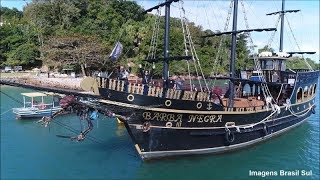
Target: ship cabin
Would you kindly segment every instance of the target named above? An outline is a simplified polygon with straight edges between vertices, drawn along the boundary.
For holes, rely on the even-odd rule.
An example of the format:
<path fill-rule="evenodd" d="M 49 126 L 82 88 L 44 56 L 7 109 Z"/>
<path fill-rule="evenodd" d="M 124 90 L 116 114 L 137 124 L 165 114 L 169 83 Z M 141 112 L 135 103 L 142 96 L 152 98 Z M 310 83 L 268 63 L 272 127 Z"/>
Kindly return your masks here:
<path fill-rule="evenodd" d="M 282 82 L 282 72 L 285 72 L 286 70 L 286 61 L 290 55 L 286 53 L 278 52 L 280 53 L 262 52 L 259 55 L 259 60 L 261 69 L 267 83 L 268 82 L 281 83 L 285 83 L 287 82 Z"/>

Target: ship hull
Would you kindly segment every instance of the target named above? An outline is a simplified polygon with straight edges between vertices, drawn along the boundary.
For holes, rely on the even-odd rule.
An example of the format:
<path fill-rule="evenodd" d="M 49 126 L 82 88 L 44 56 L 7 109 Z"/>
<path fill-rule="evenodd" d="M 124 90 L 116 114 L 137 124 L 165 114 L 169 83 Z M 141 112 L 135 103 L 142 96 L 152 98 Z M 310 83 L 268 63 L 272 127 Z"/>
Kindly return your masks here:
<path fill-rule="evenodd" d="M 138 130 L 134 126 L 130 126 L 130 130 L 134 136 L 137 144 L 135 147 L 137 151 L 143 160 L 183 155 L 190 155 L 228 152 L 238 150 L 258 143 L 264 141 L 281 134 L 303 123 L 310 114 L 297 118 L 288 117 L 277 120 L 280 121 L 274 126 L 272 122 L 266 123 L 269 131 L 265 132 L 263 124 L 257 127 L 238 132 L 234 129 L 230 129 L 234 136 L 234 140 L 231 142 L 227 140 L 226 134 L 225 130 L 217 130 L 195 129 L 197 130 L 189 129 L 163 129 L 151 128 L 149 133 L 144 133 Z"/>
<path fill-rule="evenodd" d="M 227 132 L 225 126 L 217 125 L 208 125 L 196 126 L 190 122 L 190 118 L 182 118 L 177 128 L 174 122 L 175 120 L 170 121 L 169 119 L 163 121 L 157 122 L 149 120 L 150 126 L 147 131 L 144 128 L 145 117 L 138 112 L 142 110 L 135 109 L 137 115 L 127 121 L 124 122 L 129 133 L 135 145 L 136 150 L 143 160 L 183 155 L 189 155 L 213 153 L 220 153 L 237 150 L 266 140 L 283 133 L 294 127 L 298 126 L 306 120 L 314 111 L 314 98 L 306 102 L 292 106 L 293 113 L 286 111 L 286 107 L 281 107 L 281 112 L 272 116 L 273 118 L 266 119 L 272 112 L 272 110 L 266 110 L 258 114 L 265 115 L 258 119 L 256 113 L 252 114 L 237 114 L 229 115 L 224 118 L 224 113 L 221 120 L 222 124 L 229 122 L 235 122 L 236 127 L 228 127 L 231 135 Z M 241 116 L 245 116 L 253 123 L 247 123 L 247 121 L 242 121 Z M 195 121 L 199 124 L 206 123 L 199 119 Z M 170 127 L 167 126 L 168 122 L 174 125 Z M 188 116 L 194 116 L 194 114 L 189 114 Z M 297 109 L 301 109 L 301 111 L 296 111 Z M 154 111 L 155 114 L 160 112 Z M 219 114 L 214 115 L 219 117 Z M 265 121 L 261 122 L 264 118 Z M 177 117 L 179 114 L 175 114 Z"/>

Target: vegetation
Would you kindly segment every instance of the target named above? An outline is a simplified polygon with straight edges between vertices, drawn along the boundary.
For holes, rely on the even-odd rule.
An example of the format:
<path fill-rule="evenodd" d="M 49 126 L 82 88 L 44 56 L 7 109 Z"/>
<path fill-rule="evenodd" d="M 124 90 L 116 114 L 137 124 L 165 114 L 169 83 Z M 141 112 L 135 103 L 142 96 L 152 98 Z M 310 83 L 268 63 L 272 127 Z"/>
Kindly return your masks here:
<path fill-rule="evenodd" d="M 22 11 L 1 7 L 1 20 L 3 24 L 0 28 L 0 62 L 1 66 L 10 65 L 22 65 L 26 67 L 37 67 L 42 65 L 46 65 L 52 69 L 60 69 L 68 67 L 73 67 L 84 73 L 88 73 L 88 71 L 102 68 L 111 71 L 118 65 L 130 62 L 134 65 L 147 63 L 143 61 L 149 51 L 153 28 L 155 19 L 155 15 L 143 14 L 144 10 L 133 1 L 115 0 L 97 0 L 93 1 L 89 0 L 33 0 Z M 222 37 L 215 37 L 203 39 L 199 36 L 214 33 L 209 30 L 205 30 L 200 26 L 196 26 L 192 21 L 188 24 L 204 73 L 207 75 L 211 74 L 213 70 L 217 73 L 226 73 L 229 68 L 230 46 L 231 38 L 227 37 L 223 44 L 222 44 L 219 57 L 217 55 L 220 39 Z M 179 19 L 171 18 L 170 47 L 170 55 L 184 55 L 183 36 Z M 253 69 L 253 62 L 248 58 L 250 52 L 247 46 L 247 37 L 245 33 L 238 36 L 238 43 L 236 51 L 236 69 Z M 187 64 L 183 61 L 172 61 L 170 64 L 170 74 L 188 74 L 188 69 Z M 118 40 L 123 44 L 124 49 L 120 60 L 113 62 L 107 59 L 113 47 Z M 163 44 L 164 20 L 162 16 L 160 28 L 158 44 L 156 53 L 159 57 L 163 57 Z M 158 62 L 156 65 L 155 75 L 161 76 L 162 72 L 162 62 Z M 295 60 L 288 62 L 288 66 L 296 65 Z M 137 71 L 137 66 L 134 66 L 132 70 Z M 192 74 L 196 70 L 191 68 Z M 147 68 L 152 66 L 147 64 Z"/>
<path fill-rule="evenodd" d="M 305 69 L 307 68 L 303 58 L 295 57 L 291 58 L 291 59 L 287 61 L 287 68 L 294 69 Z M 314 70 L 320 70 L 320 65 L 318 62 L 318 64 L 314 62 L 314 61 L 309 58 L 304 59 L 307 61 Z"/>

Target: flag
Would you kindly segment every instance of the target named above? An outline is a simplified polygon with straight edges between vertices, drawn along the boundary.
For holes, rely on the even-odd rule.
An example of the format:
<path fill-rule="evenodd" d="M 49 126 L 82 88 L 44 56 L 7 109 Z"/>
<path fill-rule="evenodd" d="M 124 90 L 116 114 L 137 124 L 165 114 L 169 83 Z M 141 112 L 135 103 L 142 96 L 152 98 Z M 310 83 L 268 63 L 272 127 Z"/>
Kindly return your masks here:
<path fill-rule="evenodd" d="M 113 61 L 114 61 L 118 60 L 122 53 L 123 47 L 123 45 L 118 41 L 112 51 L 110 55 L 109 54 L 109 58 Z"/>

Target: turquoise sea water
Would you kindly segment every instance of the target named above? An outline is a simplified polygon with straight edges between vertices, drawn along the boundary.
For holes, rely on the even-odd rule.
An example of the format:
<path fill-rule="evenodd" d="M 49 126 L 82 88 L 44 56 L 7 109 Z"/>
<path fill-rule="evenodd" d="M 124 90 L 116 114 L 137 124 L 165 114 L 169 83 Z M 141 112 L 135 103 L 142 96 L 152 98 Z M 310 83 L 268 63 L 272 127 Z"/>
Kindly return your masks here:
<path fill-rule="evenodd" d="M 54 120 L 58 123 L 52 123 L 48 129 L 36 123 L 37 119 L 31 120 L 16 120 L 10 109 L 14 107 L 20 107 L 20 104 L 1 93 L 1 179 L 152 179 L 240 179 L 257 178 L 257 176 L 249 176 L 249 171 L 269 171 L 276 172 L 278 176 L 267 176 L 268 179 L 283 179 L 285 176 L 280 176 L 280 170 L 300 171 L 300 176 L 286 176 L 295 179 L 319 179 L 319 111 L 319 92 L 318 90 L 316 114 L 311 116 L 305 123 L 281 136 L 250 148 L 228 154 L 192 156 L 159 160 L 147 162 L 143 162 L 137 154 L 129 136 L 124 127 L 118 126 L 115 120 L 100 116 L 99 121 L 95 122 L 95 128 L 90 134 L 90 138 L 82 142 L 74 142 L 67 139 L 57 137 L 56 135 L 75 135 L 67 128 L 71 127 L 80 130 L 83 125 L 75 115 L 63 115 Z M 27 89 L 6 86 L 2 86 L 0 90 L 22 101 L 21 92 L 33 92 Z M 302 170 L 312 171 L 312 175 L 307 177 L 301 175 Z"/>

